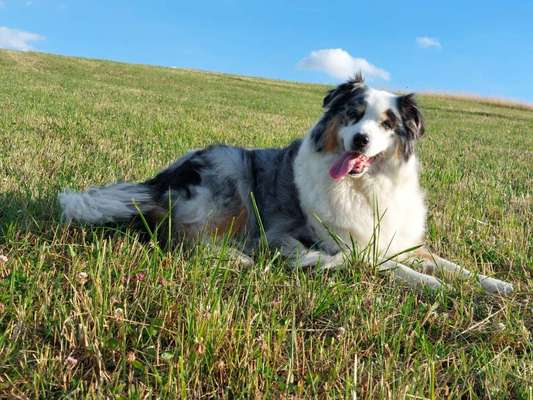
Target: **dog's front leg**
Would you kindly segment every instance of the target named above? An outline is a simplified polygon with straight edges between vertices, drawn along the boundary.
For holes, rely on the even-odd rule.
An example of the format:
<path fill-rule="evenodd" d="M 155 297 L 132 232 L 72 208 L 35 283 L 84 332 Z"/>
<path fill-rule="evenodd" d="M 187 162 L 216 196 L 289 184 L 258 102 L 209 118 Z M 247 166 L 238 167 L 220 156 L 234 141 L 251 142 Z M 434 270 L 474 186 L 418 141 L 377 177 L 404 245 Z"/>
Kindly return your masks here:
<path fill-rule="evenodd" d="M 267 238 L 269 247 L 278 251 L 285 257 L 287 257 L 289 264 L 294 267 L 307 267 L 320 266 L 321 269 L 329 269 L 342 263 L 343 258 L 341 253 L 332 256 L 322 251 L 310 249 L 303 245 L 300 241 L 289 234 L 282 233 L 274 230 L 267 232 Z"/>
<path fill-rule="evenodd" d="M 378 268 L 380 272 L 389 271 L 393 274 L 393 278 L 397 281 L 401 281 L 411 287 L 428 287 L 433 289 L 437 289 L 444 286 L 438 279 L 432 276 L 421 273 L 414 270 L 401 263 L 391 260 L 386 260 Z M 345 255 L 343 252 L 339 252 L 323 262 L 320 270 L 325 270 L 334 268 L 344 263 L 345 261 Z"/>
<path fill-rule="evenodd" d="M 217 243 L 214 243 L 212 240 L 202 239 L 204 245 L 209 248 L 216 252 L 220 255 L 224 255 L 230 260 L 240 265 L 245 267 L 249 267 L 254 265 L 254 260 L 249 256 L 240 250 L 235 247 L 230 246 L 232 245 L 223 246 Z"/>
<path fill-rule="evenodd" d="M 320 269 L 321 271 L 330 270 L 335 268 L 341 265 L 346 261 L 345 255 L 343 252 L 339 252 L 331 256 L 327 255 L 326 256 L 321 264 Z"/>
<path fill-rule="evenodd" d="M 440 288 L 444 286 L 437 278 L 414 270 L 398 262 L 392 260 L 388 260 L 379 265 L 379 271 L 390 271 L 393 275 L 394 279 L 405 283 L 411 287 L 419 287 L 421 286 L 436 289 Z"/>
<path fill-rule="evenodd" d="M 445 259 L 431 253 L 427 250 L 418 250 L 415 256 L 421 260 L 425 272 L 431 273 L 436 270 L 448 275 L 452 275 L 462 279 L 471 279 L 472 277 L 476 277 L 480 285 L 487 291 L 491 293 L 497 293 L 507 295 L 513 291 L 513 285 L 509 283 L 480 274 L 475 274 L 465 268 Z"/>
<path fill-rule="evenodd" d="M 302 246 L 290 252 L 281 251 L 281 253 L 289 259 L 289 263 L 294 267 L 300 266 L 301 267 L 312 267 L 319 266 L 321 270 L 331 269 L 341 264 L 344 260 L 341 253 L 332 256 L 321 251 L 308 249 Z"/>

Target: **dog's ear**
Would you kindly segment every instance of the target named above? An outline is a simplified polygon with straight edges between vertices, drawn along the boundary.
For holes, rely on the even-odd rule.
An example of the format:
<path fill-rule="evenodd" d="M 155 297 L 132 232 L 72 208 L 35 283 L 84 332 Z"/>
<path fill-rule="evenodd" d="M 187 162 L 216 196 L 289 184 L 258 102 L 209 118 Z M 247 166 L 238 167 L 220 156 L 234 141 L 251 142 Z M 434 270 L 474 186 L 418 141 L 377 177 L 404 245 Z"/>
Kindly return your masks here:
<path fill-rule="evenodd" d="M 403 126 L 400 132 L 401 146 L 401 152 L 405 161 L 407 161 L 414 152 L 414 142 L 425 134 L 425 126 L 423 117 L 415 100 L 414 93 L 398 97 L 398 107 L 402 121 Z"/>
<path fill-rule="evenodd" d="M 349 94 L 355 91 L 364 85 L 364 78 L 361 72 L 359 70 L 354 77 L 346 82 L 339 85 L 335 88 L 329 91 L 323 100 L 323 107 L 328 108 L 331 104 L 335 98 L 339 96 Z"/>
<path fill-rule="evenodd" d="M 415 100 L 415 95 L 412 93 L 407 95 L 401 96 L 398 99 L 398 108 L 402 119 L 403 125 L 406 131 L 405 133 L 410 140 L 419 139 L 425 132 L 425 126 L 423 117 Z"/>

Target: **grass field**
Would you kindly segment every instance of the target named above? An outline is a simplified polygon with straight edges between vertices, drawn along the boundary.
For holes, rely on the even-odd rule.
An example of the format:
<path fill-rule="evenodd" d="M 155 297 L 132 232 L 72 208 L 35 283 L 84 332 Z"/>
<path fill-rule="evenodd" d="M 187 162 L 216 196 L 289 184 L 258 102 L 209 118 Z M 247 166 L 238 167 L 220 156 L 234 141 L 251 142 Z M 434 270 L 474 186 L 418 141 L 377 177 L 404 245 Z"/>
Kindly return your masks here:
<path fill-rule="evenodd" d="M 216 74 L 25 53 L 0 51 L 0 253 L 8 259 L 0 262 L 0 398 L 38 399 L 69 398 L 292 398 L 533 399 L 533 243 L 533 111 L 526 108 L 438 96 L 419 97 L 427 122 L 427 134 L 418 147 L 429 208 L 428 243 L 433 250 L 474 270 L 512 282 L 516 292 L 508 298 L 487 295 L 470 282 L 453 283 L 454 290 L 434 293 L 415 292 L 398 286 L 372 268 L 358 264 L 324 274 L 289 269 L 281 260 L 262 257 L 254 268 L 245 268 L 204 247 L 190 255 L 162 250 L 152 243 L 141 242 L 135 232 L 127 229 L 65 227 L 60 224 L 56 195 L 62 187 L 78 188 L 120 180 L 143 180 L 189 149 L 220 142 L 249 146 L 281 146 L 304 133 L 319 115 L 325 87 Z"/>

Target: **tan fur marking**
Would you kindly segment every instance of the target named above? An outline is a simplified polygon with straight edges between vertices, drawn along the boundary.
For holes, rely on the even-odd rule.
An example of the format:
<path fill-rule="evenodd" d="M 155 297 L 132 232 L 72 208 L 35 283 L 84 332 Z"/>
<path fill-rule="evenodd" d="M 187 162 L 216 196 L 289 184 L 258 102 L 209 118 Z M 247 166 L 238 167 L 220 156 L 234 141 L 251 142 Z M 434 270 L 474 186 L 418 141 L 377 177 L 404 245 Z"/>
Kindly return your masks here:
<path fill-rule="evenodd" d="M 219 235 L 223 235 L 229 233 L 234 235 L 242 233 L 245 227 L 247 219 L 247 213 L 245 208 L 243 206 L 237 213 L 230 215 L 223 219 L 211 225 L 209 228 L 210 233 Z"/>
<path fill-rule="evenodd" d="M 339 122 L 338 118 L 333 118 L 329 123 L 324 134 L 325 135 L 324 140 L 324 150 L 327 152 L 335 152 L 338 148 L 338 128 Z"/>
<path fill-rule="evenodd" d="M 424 247 L 420 247 L 414 251 L 414 255 L 419 258 L 422 259 L 430 261 L 433 261 L 433 257 L 429 251 L 425 248 Z"/>
<path fill-rule="evenodd" d="M 414 253 L 413 258 L 420 260 L 423 262 L 423 267 L 424 273 L 430 275 L 434 275 L 435 271 L 434 259 L 432 255 L 426 248 L 422 247 L 423 248 L 418 248 Z"/>
<path fill-rule="evenodd" d="M 398 160 L 401 160 L 402 158 L 402 153 L 401 144 L 398 140 L 395 151 L 395 155 Z"/>

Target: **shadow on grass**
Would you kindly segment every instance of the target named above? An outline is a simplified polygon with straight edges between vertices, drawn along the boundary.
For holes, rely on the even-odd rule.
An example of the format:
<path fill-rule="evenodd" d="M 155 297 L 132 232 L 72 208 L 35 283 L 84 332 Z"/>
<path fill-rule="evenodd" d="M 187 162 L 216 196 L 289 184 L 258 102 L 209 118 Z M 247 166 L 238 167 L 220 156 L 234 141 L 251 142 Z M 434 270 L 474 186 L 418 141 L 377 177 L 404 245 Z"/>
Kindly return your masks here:
<path fill-rule="evenodd" d="M 60 222 L 59 217 L 59 208 L 55 198 L 47 197 L 37 197 L 29 192 L 24 192 L 9 191 L 0 193 L 0 231 L 3 231 L 5 227 L 15 225 L 22 229 L 31 229 L 31 227 L 40 226 L 42 221 L 57 225 Z"/>

